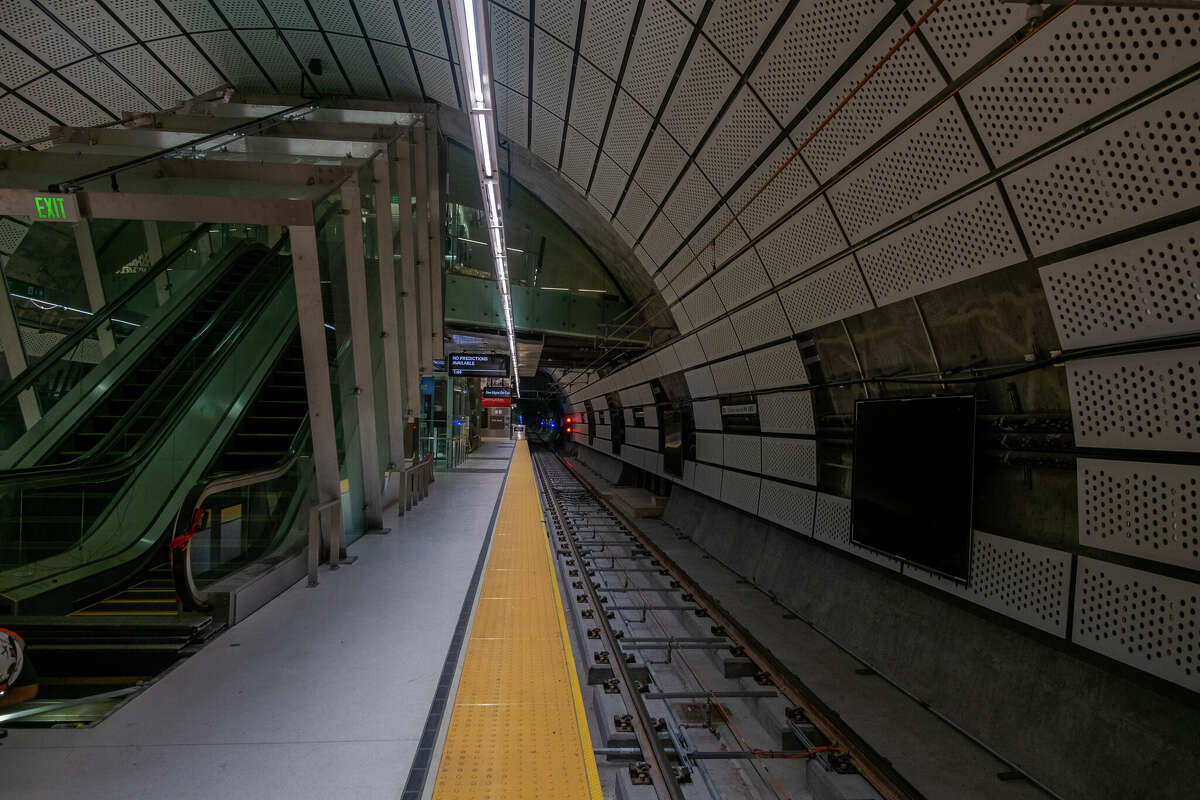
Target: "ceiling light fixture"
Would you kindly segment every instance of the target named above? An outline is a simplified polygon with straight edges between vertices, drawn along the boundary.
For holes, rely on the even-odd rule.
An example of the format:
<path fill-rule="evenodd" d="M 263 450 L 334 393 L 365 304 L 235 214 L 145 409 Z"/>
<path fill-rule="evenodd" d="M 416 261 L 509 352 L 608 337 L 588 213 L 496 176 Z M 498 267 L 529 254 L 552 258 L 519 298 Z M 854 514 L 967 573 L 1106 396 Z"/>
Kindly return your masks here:
<path fill-rule="evenodd" d="M 513 381 L 518 399 L 520 394 L 511 294 L 507 268 L 501 200 L 497 176 L 493 167 L 498 164 L 493 89 L 490 82 L 491 56 L 486 34 L 488 28 L 486 2 L 482 0 L 452 0 L 451 6 L 460 63 L 467 67 L 462 73 L 470 103 L 471 130 L 495 269 L 514 376 Z"/>

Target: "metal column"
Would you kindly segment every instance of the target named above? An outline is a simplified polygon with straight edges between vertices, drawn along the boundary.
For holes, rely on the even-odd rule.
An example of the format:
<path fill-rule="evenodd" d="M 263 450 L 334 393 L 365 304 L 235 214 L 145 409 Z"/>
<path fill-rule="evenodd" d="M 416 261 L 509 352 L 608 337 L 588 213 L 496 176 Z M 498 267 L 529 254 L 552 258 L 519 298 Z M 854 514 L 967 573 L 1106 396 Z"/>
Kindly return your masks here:
<path fill-rule="evenodd" d="M 421 326 L 420 337 L 422 342 L 420 350 L 421 375 L 432 374 L 433 344 L 433 303 L 430 291 L 430 235 L 428 169 L 428 152 L 425 142 L 427 133 L 421 128 L 413 128 L 414 140 L 413 144 L 417 227 L 416 243 Z"/>
<path fill-rule="evenodd" d="M 105 306 L 104 293 L 88 219 L 82 219 L 73 226 L 80 264 L 91 311 L 96 312 Z M 102 357 L 115 351 L 115 342 L 112 334 L 110 321 L 105 320 L 96 328 Z"/>
<path fill-rule="evenodd" d="M 340 502 L 340 482 L 333 405 L 315 228 L 311 226 L 292 226 L 289 231 L 301 342 L 308 402 L 318 505 Z M 330 561 L 336 566 L 344 554 L 345 539 L 340 508 L 332 517 L 330 528 Z"/>
<path fill-rule="evenodd" d="M 410 143 L 406 141 L 398 146 L 396 163 L 397 189 L 399 208 L 401 258 L 401 290 L 403 294 L 403 310 L 405 355 L 406 417 L 414 421 L 419 414 L 420 405 L 421 341 L 418 312 L 417 276 L 415 254 Z"/>
<path fill-rule="evenodd" d="M 426 158 L 428 203 L 429 269 L 428 273 L 432 322 L 432 358 L 445 358 L 443 336 L 444 264 L 442 254 L 442 240 L 439 174 L 438 124 L 436 112 L 426 115 Z"/>
<path fill-rule="evenodd" d="M 16 379 L 28 366 L 27 360 L 19 329 L 19 324 L 11 304 L 11 297 L 7 289 L 6 277 L 5 284 L 2 288 L 4 296 L 0 301 L 0 347 L 3 351 L 9 373 L 10 379 Z M 40 410 L 36 395 L 32 389 L 28 389 L 18 394 L 18 401 L 25 429 L 31 428 L 40 418 Z"/>
<path fill-rule="evenodd" d="M 400 337 L 400 322 L 397 309 L 396 272 L 389 172 L 389 162 L 384 154 L 373 161 L 376 217 L 377 248 L 379 256 L 379 290 L 387 396 L 387 420 L 390 446 L 388 456 L 393 484 L 398 487 L 403 482 L 404 458 L 404 386 L 401 370 Z"/>
<path fill-rule="evenodd" d="M 157 222 L 149 220 L 143 222 L 147 248 L 147 253 L 149 262 L 148 266 L 154 266 L 164 257 Z M 164 271 L 155 278 L 155 286 L 157 305 L 162 306 L 170 300 L 170 281 L 168 271 Z"/>
<path fill-rule="evenodd" d="M 370 330 L 364 256 L 362 209 L 359 185 L 347 183 L 341 187 L 342 208 L 344 213 L 345 268 L 349 306 L 352 357 L 364 493 L 364 531 L 382 530 L 381 475 L 379 471 L 378 446 L 374 405 L 374 382 L 371 365 Z"/>

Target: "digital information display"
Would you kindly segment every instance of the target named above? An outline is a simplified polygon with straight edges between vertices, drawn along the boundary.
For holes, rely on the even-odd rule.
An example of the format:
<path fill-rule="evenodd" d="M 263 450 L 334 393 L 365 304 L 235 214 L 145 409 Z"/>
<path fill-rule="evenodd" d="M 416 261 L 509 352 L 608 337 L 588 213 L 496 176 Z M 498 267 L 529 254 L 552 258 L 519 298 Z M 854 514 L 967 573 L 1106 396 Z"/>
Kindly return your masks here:
<path fill-rule="evenodd" d="M 451 376 L 460 377 L 510 377 L 510 360 L 508 355 L 493 353 L 471 353 L 463 352 L 450 354 L 448 360 L 448 371 Z"/>

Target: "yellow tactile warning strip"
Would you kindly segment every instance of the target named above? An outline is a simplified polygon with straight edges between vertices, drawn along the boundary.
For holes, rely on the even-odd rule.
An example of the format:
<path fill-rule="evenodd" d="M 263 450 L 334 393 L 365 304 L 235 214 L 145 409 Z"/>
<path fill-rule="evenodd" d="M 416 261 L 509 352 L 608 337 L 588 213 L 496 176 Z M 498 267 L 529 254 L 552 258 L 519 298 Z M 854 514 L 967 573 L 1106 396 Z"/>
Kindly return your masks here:
<path fill-rule="evenodd" d="M 433 792 L 433 800 L 458 800 L 554 798 L 558 800 L 601 800 L 601 790 L 553 562 L 527 442 L 517 442 L 487 564 Z"/>

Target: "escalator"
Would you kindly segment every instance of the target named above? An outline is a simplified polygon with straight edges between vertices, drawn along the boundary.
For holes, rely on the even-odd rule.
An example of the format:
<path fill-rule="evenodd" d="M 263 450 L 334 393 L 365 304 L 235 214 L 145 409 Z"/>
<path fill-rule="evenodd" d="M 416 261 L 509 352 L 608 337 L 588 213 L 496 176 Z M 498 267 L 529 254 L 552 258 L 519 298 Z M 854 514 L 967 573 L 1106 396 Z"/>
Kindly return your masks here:
<path fill-rule="evenodd" d="M 221 629 L 204 600 L 209 587 L 279 549 L 308 492 L 307 402 L 288 257 L 281 253 L 282 241 L 272 251 L 257 245 L 238 246 L 227 252 L 202 292 L 156 337 L 131 355 L 118 376 L 92 393 L 76 414 L 61 413 L 55 436 L 30 428 L 33 446 L 24 442 L 26 466 L 0 471 L 0 526 L 20 536 L 6 536 L 0 546 L 0 601 L 9 605 L 0 625 L 22 630 L 43 678 L 43 699 L 84 695 L 149 678 Z M 172 564 L 186 554 L 187 609 L 181 612 Z M 181 525 L 191 546 L 179 548 Z M 26 385 L 5 390 L 9 401 Z M 226 487 L 232 476 L 244 476 L 236 486 Z M 197 487 L 216 487 L 199 497 Z"/>

